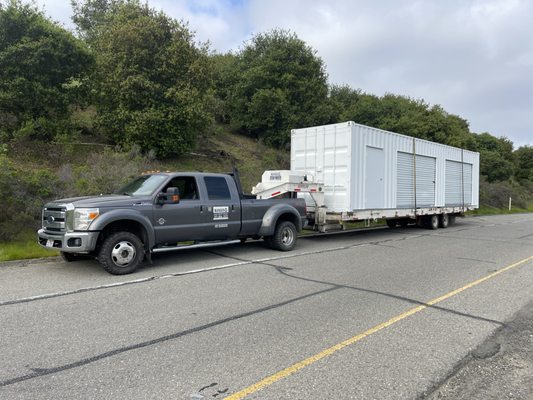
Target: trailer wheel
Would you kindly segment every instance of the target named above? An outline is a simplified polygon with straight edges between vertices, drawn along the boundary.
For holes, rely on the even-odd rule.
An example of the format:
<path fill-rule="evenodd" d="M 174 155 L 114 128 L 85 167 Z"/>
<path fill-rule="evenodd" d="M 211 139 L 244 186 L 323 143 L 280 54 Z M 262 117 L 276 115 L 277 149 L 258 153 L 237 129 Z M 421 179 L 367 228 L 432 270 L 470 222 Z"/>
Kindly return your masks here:
<path fill-rule="evenodd" d="M 451 226 L 449 225 L 454 225 L 456 221 L 456 215 L 452 214 L 450 214 L 449 217 L 448 225 Z"/>
<path fill-rule="evenodd" d="M 116 232 L 105 239 L 100 248 L 98 255 L 98 259 L 106 271 L 115 275 L 122 275 L 134 272 L 140 265 L 144 257 L 144 247 L 142 241 L 134 234 L 130 232 Z"/>
<path fill-rule="evenodd" d="M 447 228 L 449 224 L 449 218 L 448 214 L 444 213 L 439 216 L 439 227 L 442 228 Z"/>
<path fill-rule="evenodd" d="M 386 223 L 389 228 L 395 228 L 397 224 L 398 221 L 394 219 L 388 219 L 387 218 Z"/>
<path fill-rule="evenodd" d="M 276 225 L 274 235 L 269 238 L 270 246 L 271 248 L 282 251 L 288 251 L 292 250 L 295 246 L 297 238 L 297 231 L 295 226 L 292 222 L 288 221 L 282 221 Z"/>
<path fill-rule="evenodd" d="M 434 230 L 438 229 L 439 225 L 439 220 L 438 215 L 429 215 L 431 216 L 427 216 L 427 221 L 426 219 L 427 224 L 427 228 L 430 229 Z"/>
<path fill-rule="evenodd" d="M 409 224 L 409 220 L 407 219 L 401 219 L 399 222 L 399 223 L 402 228 L 406 228 Z"/>

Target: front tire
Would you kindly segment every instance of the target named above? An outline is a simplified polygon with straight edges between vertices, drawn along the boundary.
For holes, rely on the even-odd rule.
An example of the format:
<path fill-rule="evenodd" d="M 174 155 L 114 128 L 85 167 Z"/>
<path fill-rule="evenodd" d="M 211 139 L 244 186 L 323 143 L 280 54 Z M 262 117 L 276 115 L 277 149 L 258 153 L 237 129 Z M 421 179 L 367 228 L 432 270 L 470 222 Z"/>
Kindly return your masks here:
<path fill-rule="evenodd" d="M 106 271 L 115 275 L 122 275 L 132 273 L 139 267 L 144 257 L 144 247 L 142 241 L 134 234 L 130 232 L 117 232 L 112 234 L 104 240 L 98 254 L 98 259 Z"/>
<path fill-rule="evenodd" d="M 297 231 L 295 226 L 292 222 L 288 221 L 283 221 L 278 223 L 274 232 L 274 235 L 270 237 L 267 242 L 271 248 L 282 251 L 290 251 L 295 247 L 297 238 Z"/>

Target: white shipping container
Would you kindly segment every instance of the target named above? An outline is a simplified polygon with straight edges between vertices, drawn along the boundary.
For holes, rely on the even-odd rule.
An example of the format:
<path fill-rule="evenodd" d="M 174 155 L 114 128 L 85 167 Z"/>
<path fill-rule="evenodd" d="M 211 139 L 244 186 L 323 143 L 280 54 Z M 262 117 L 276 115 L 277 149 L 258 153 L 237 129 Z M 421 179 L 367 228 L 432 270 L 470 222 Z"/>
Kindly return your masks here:
<path fill-rule="evenodd" d="M 291 130 L 291 170 L 313 175 L 316 181 L 323 183 L 324 203 L 330 212 L 350 212 L 359 210 L 431 208 L 438 207 L 463 207 L 467 209 L 477 208 L 479 204 L 479 153 L 469 151 L 374 128 L 350 122 Z"/>

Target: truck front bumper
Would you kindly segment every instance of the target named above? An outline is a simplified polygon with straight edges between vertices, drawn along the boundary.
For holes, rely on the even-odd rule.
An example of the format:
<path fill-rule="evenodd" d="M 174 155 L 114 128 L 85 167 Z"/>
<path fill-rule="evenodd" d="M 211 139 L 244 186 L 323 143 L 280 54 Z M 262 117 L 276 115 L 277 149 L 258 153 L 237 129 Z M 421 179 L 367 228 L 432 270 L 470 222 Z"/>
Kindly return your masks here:
<path fill-rule="evenodd" d="M 63 252 L 76 253 L 88 253 L 95 250 L 99 232 L 69 232 L 57 235 L 45 232 L 43 228 L 38 231 L 38 241 L 40 245 L 46 248 L 59 250 Z"/>

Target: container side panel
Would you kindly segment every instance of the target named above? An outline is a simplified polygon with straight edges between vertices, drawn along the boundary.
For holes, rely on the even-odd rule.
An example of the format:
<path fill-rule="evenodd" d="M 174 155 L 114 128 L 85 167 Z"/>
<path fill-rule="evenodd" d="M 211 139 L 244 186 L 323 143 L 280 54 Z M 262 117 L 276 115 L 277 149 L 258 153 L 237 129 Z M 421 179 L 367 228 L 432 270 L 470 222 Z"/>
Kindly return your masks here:
<path fill-rule="evenodd" d="M 291 170 L 300 171 L 313 175 L 316 181 L 323 183 L 324 201 L 329 211 L 341 212 L 349 209 L 351 190 L 350 181 L 351 167 L 351 129 L 348 123 L 347 123 L 292 130 L 291 139 Z"/>
<path fill-rule="evenodd" d="M 472 205 L 472 172 L 473 168 L 472 164 L 463 163 L 463 172 L 464 176 L 463 181 L 464 189 L 463 187 L 464 199 L 464 204 L 467 205 Z"/>
<path fill-rule="evenodd" d="M 479 157 L 479 153 L 474 153 L 472 159 L 473 157 L 472 163 L 473 161 L 472 193 L 472 204 L 475 208 L 479 206 L 479 163 L 480 162 Z"/>

